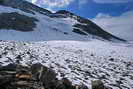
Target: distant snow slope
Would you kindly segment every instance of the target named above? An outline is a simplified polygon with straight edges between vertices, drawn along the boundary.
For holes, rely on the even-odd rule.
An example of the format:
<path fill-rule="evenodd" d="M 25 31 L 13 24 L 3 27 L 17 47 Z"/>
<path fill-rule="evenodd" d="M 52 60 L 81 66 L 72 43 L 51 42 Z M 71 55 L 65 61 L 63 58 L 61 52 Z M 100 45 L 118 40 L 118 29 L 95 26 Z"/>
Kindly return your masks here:
<path fill-rule="evenodd" d="M 0 43 L 0 66 L 2 66 L 6 65 L 10 63 L 19 63 L 23 65 L 30 65 L 38 62 L 55 70 L 58 75 L 58 78 L 61 79 L 62 77 L 66 77 L 74 83 L 72 84 L 78 84 L 83 83 L 85 84 L 91 89 L 91 80 L 100 79 L 108 86 L 113 87 L 113 89 L 133 89 L 133 54 L 132 56 L 133 50 L 133 44 L 120 44 L 105 42 L 97 40 L 92 40 L 88 42 L 80 41 L 50 41 L 40 42 L 30 43 L 22 42 L 2 41 Z"/>
<path fill-rule="evenodd" d="M 86 36 L 82 36 L 78 34 L 74 33 L 72 33 L 72 29 L 73 29 L 72 25 L 78 22 L 75 22 L 77 21 L 69 18 L 58 19 L 60 18 L 51 18 L 45 15 L 39 13 L 35 13 L 35 15 L 28 13 L 22 11 L 18 9 L 14 9 L 10 7 L 0 6 L 0 13 L 6 13 L 17 12 L 17 13 L 31 17 L 33 17 L 39 20 L 40 21 L 35 23 L 37 24 L 36 28 L 34 28 L 34 31 L 26 32 L 16 31 L 11 29 L 7 30 L 3 29 L 3 31 L 1 28 L 0 33 L 0 39 L 5 40 L 9 40 L 26 41 L 34 41 L 51 40 L 88 40 L 88 37 Z"/>

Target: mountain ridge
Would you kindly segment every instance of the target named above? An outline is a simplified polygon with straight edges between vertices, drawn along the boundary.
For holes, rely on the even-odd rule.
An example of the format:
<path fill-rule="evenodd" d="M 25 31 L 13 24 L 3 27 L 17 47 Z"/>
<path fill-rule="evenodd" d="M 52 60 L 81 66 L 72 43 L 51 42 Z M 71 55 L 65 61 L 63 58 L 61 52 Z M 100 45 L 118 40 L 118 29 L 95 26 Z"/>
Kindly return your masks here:
<path fill-rule="evenodd" d="M 43 28 L 47 27 L 47 25 L 49 25 L 49 27 L 45 29 L 53 30 L 57 32 L 58 30 L 58 34 L 65 35 L 65 39 L 69 40 L 74 38 L 69 38 L 75 36 L 74 40 L 78 40 L 76 38 L 76 34 L 78 39 L 82 39 L 82 40 L 90 38 L 90 37 L 93 38 L 104 40 L 113 41 L 115 42 L 119 41 L 124 42 L 127 40 L 124 40 L 113 35 L 105 31 L 101 28 L 91 21 L 82 17 L 76 15 L 68 11 L 64 10 L 57 11 L 56 13 L 53 13 L 43 8 L 37 6 L 31 3 L 24 0 L 18 1 L 20 0 L 1 0 L 0 5 L 4 7 L 9 7 L 13 9 L 17 9 L 21 10 L 17 16 L 18 16 L 18 18 L 14 17 L 17 15 L 12 15 L 11 19 L 12 18 L 15 18 L 15 20 L 10 20 L 7 15 L 7 17 L 5 22 L 11 22 L 8 28 L 9 29 L 15 29 L 12 27 L 18 28 L 14 30 L 21 31 L 23 31 L 21 28 L 26 29 L 31 29 L 27 31 L 32 31 L 36 30 L 37 31 L 39 29 L 43 32 L 42 30 L 44 30 Z M 2 15 L 3 12 L 1 10 L 0 18 L 1 16 L 0 28 L 3 29 L 8 29 L 4 27 L 8 26 L 5 23 L 3 27 L 3 25 L 4 21 Z M 24 12 L 23 15 L 27 15 L 24 17 L 27 18 L 27 19 L 22 20 L 23 17 L 20 12 Z M 63 38 L 61 37 L 56 37 L 59 39 L 52 39 L 52 38 L 49 40 L 63 40 L 58 38 Z M 28 15 L 25 14 L 30 14 L 32 18 L 34 15 L 34 18 L 33 17 L 31 21 Z M 43 24 L 40 26 L 42 26 L 41 28 L 37 27 L 38 24 Z M 4 15 L 7 13 L 8 13 L 9 16 L 14 13 L 11 13 L 6 12 Z M 31 25 L 38 22 L 41 22 L 37 24 L 36 25 L 36 26 Z M 21 27 L 16 27 L 12 24 L 16 24 L 16 26 L 20 26 Z M 50 39 L 45 39 L 41 38 L 43 42 L 43 40 L 48 40 Z M 67 35 L 72 35 L 69 37 L 67 37 Z M 40 19 L 40 15 L 42 18 L 44 19 Z M 34 19 L 37 19 L 36 21 L 32 20 Z M 54 34 L 56 34 L 57 33 L 51 32 Z M 26 25 L 25 23 L 30 23 Z M 48 21 L 51 21 L 49 24 Z M 20 23 L 20 24 L 18 23 L 19 21 Z M 65 29 L 65 30 L 62 29 L 66 28 Z M 44 38 L 46 38 L 45 35 Z M 13 12 L 15 11 L 10 11 Z M 63 26 L 60 25 L 62 24 Z M 40 32 L 40 34 L 39 37 L 41 34 Z M 46 34 L 48 33 L 43 33 Z M 17 11 L 16 13 L 18 13 Z M 46 22 L 47 24 L 45 24 Z M 28 28 L 29 26 L 30 28 Z M 59 35 L 55 35 L 57 36 Z M 16 20 L 18 21 L 15 21 Z M 68 31 L 69 30 L 71 31 Z"/>

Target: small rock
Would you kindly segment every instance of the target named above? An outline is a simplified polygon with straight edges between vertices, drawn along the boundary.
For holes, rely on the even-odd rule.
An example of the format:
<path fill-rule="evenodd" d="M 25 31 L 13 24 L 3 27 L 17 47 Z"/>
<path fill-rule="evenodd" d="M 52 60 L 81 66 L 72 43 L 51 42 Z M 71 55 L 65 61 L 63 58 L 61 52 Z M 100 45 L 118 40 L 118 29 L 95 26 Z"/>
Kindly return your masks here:
<path fill-rule="evenodd" d="M 62 81 L 64 85 L 67 89 L 71 89 L 72 88 L 72 84 L 67 78 L 63 78 Z"/>
<path fill-rule="evenodd" d="M 92 89 L 105 89 L 103 82 L 100 80 L 95 80 L 97 81 L 92 81 Z"/>
<path fill-rule="evenodd" d="M 94 56 L 94 54 L 91 54 L 91 56 Z"/>
<path fill-rule="evenodd" d="M 111 58 L 108 60 L 113 62 L 114 60 L 114 58 Z"/>

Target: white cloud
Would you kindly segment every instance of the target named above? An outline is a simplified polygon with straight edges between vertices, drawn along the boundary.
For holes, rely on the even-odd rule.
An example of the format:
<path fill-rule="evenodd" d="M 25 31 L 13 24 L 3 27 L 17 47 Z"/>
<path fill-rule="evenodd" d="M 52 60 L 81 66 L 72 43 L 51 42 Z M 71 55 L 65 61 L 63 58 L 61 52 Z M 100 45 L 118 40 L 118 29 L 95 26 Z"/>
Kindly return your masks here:
<path fill-rule="evenodd" d="M 97 3 L 125 3 L 132 2 L 132 0 L 92 0 L 95 1 Z"/>
<path fill-rule="evenodd" d="M 129 11 L 125 13 L 120 16 L 116 17 L 108 16 L 110 15 L 101 14 L 101 13 L 96 16 L 96 18 L 92 19 L 92 21 L 99 25 L 101 27 L 105 30 L 115 35 L 128 40 L 132 40 L 133 42 L 133 11 Z"/>
<path fill-rule="evenodd" d="M 79 5 L 81 5 L 85 4 L 90 0 L 79 0 Z"/>
<path fill-rule="evenodd" d="M 63 7 L 68 5 L 74 0 L 32 0 L 32 4 L 33 3 L 40 5 L 44 5 L 51 8 L 59 7 Z"/>
<path fill-rule="evenodd" d="M 38 0 L 31 0 L 32 3 L 34 3 Z"/>

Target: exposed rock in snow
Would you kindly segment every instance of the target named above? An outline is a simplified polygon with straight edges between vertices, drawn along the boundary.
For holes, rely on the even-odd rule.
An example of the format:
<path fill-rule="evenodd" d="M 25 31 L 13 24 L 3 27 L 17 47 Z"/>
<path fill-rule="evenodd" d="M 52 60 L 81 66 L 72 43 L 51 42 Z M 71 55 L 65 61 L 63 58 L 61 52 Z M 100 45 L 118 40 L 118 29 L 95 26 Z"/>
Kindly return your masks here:
<path fill-rule="evenodd" d="M 27 17 L 29 16 L 22 15 L 16 12 L 11 12 L 13 13 L 4 13 L 0 14 L 0 29 L 9 29 L 10 30 L 11 29 L 23 31 L 25 32 L 26 31 L 33 31 L 33 28 L 37 27 L 36 26 L 35 22 L 38 21 L 38 20 L 32 17 Z"/>

